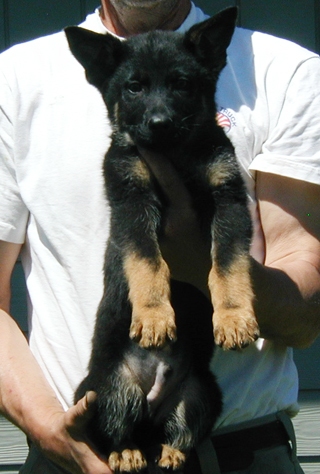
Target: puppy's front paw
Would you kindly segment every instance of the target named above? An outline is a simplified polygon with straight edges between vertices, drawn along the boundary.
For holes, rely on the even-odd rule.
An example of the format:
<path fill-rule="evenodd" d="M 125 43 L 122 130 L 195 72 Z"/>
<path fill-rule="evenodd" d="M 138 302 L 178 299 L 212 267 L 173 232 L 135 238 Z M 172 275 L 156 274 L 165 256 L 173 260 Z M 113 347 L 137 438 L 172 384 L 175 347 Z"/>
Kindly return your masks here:
<path fill-rule="evenodd" d="M 235 308 L 221 308 L 214 313 L 213 318 L 214 335 L 216 344 L 226 350 L 241 348 L 240 349 L 247 347 L 251 343 L 258 339 L 260 332 L 253 310 L 240 307 Z"/>
<path fill-rule="evenodd" d="M 147 467 L 147 463 L 143 455 L 140 450 L 136 449 L 125 449 L 121 453 L 114 451 L 109 455 L 108 460 L 108 464 L 111 470 L 117 472 L 137 472 Z"/>
<path fill-rule="evenodd" d="M 174 312 L 170 304 L 164 304 L 156 307 L 146 308 L 140 310 L 139 315 L 133 315 L 130 330 L 130 338 L 137 341 L 141 347 L 145 348 L 158 347 L 162 347 L 169 341 L 176 341 L 176 329 Z"/>
<path fill-rule="evenodd" d="M 162 447 L 162 451 L 160 459 L 158 462 L 159 467 L 168 469 L 177 470 L 181 468 L 184 464 L 186 460 L 186 455 L 177 449 L 175 449 L 167 445 L 163 445 Z"/>

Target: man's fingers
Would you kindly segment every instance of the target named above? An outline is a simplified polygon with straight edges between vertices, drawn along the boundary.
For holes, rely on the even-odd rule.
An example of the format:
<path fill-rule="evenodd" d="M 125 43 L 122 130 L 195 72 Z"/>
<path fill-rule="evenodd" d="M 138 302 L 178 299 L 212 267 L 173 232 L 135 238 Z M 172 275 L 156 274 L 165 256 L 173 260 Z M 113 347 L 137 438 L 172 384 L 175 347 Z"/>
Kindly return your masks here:
<path fill-rule="evenodd" d="M 147 151 L 147 150 L 139 148 L 139 152 L 141 156 L 158 182 L 162 190 L 171 204 L 177 208 L 183 208 L 191 206 L 191 201 L 190 196 L 181 178 L 167 157 L 161 154 Z"/>
<path fill-rule="evenodd" d="M 82 398 L 72 407 L 67 411 L 67 427 L 73 429 L 83 431 L 93 415 L 95 410 L 95 402 L 97 397 L 96 392 L 90 391 Z"/>

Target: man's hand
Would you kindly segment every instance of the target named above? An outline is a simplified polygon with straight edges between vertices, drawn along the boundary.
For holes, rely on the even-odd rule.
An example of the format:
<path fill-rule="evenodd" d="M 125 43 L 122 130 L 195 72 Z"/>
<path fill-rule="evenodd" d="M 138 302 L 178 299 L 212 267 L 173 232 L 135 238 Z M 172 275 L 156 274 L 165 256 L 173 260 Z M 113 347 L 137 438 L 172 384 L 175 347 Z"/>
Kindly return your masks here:
<path fill-rule="evenodd" d="M 147 151 L 143 149 L 139 149 L 140 154 L 147 165 L 152 174 L 158 182 L 169 204 L 166 216 L 165 229 L 164 235 L 160 242 L 161 250 L 163 256 L 169 265 L 173 278 L 190 283 L 197 287 L 202 291 L 209 296 L 207 280 L 211 265 L 210 246 L 210 242 L 205 243 L 201 234 L 199 225 L 196 213 L 193 207 L 191 197 L 179 175 L 169 160 L 163 155 Z"/>
<path fill-rule="evenodd" d="M 267 338 L 278 341 L 283 344 L 299 348 L 308 347 L 320 333 L 320 209 L 319 205 L 320 197 L 320 186 L 311 183 L 267 173 L 258 172 L 256 182 L 256 194 L 259 205 L 260 218 L 265 240 L 265 258 L 264 267 L 253 260 L 252 273 L 256 298 L 256 313 L 262 334 Z"/>
<path fill-rule="evenodd" d="M 47 431 L 40 436 L 39 441 L 35 440 L 35 442 L 43 453 L 51 460 L 68 471 L 73 474 L 112 474 L 105 461 L 95 452 L 86 435 L 86 429 L 87 425 L 94 413 L 96 394 L 93 392 L 88 392 L 75 406 L 71 407 L 68 411 L 56 413 L 49 418 Z"/>

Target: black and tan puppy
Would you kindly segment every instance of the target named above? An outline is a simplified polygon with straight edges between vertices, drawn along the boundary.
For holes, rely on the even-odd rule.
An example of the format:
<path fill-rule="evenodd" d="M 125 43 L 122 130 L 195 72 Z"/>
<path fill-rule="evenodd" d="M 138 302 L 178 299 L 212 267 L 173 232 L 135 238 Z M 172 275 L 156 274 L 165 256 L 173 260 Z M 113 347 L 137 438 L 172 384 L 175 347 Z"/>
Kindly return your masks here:
<path fill-rule="evenodd" d="M 91 435 L 102 452 L 106 453 L 112 470 L 135 471 L 145 468 L 150 459 L 161 467 L 180 469 L 189 450 L 209 432 L 221 410 L 221 394 L 209 367 L 213 347 L 212 306 L 196 288 L 170 280 L 170 271 L 161 254 L 158 241 L 166 214 L 167 202 L 156 180 L 139 154 L 141 149 L 159 153 L 174 164 L 190 193 L 205 240 L 212 243 L 212 265 L 208 282 L 214 308 L 213 324 L 216 343 L 227 349 L 245 346 L 257 338 L 258 330 L 252 307 L 253 297 L 249 274 L 249 253 L 251 226 L 245 190 L 232 145 L 216 122 L 215 92 L 217 79 L 226 62 L 226 51 L 234 31 L 237 11 L 231 8 L 202 23 L 194 26 L 185 34 L 155 31 L 122 41 L 111 35 L 100 35 L 75 27 L 66 28 L 66 33 L 72 53 L 85 68 L 88 81 L 99 89 L 105 101 L 113 129 L 112 142 L 103 164 L 107 196 L 112 210 L 110 238 L 107 247 L 105 266 L 105 290 L 98 312 L 88 375 L 77 390 L 76 401 L 89 389 L 98 393 L 96 416 L 91 424 Z"/>

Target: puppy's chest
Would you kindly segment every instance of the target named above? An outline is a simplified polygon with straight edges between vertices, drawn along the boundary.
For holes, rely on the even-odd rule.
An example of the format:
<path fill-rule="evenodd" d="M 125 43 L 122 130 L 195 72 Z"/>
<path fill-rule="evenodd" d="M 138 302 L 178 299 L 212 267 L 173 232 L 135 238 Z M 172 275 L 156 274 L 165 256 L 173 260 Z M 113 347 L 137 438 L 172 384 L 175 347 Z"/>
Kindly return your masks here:
<path fill-rule="evenodd" d="M 201 146 L 188 150 L 185 146 L 180 150 L 171 151 L 163 155 L 163 159 L 171 162 L 188 191 L 194 208 L 203 226 L 211 220 L 215 211 L 215 191 L 233 172 L 233 152 L 227 147 L 219 147 L 219 151 L 211 146 L 211 154 Z M 159 183 L 146 162 L 139 154 L 135 147 L 122 148 L 114 141 L 105 159 L 105 175 L 107 195 L 111 204 L 126 203 L 132 204 L 137 203 L 155 206 L 161 211 L 165 211 L 168 205 L 168 200 Z M 157 154 L 157 160 L 161 159 L 161 155 Z"/>
<path fill-rule="evenodd" d="M 208 199 L 211 194 L 211 189 L 210 176 L 219 168 L 219 164 L 215 163 L 215 159 L 210 157 L 202 157 L 196 152 L 190 155 L 186 153 L 169 153 L 163 155 L 163 160 L 170 161 L 177 172 L 181 180 L 187 188 L 191 195 L 196 199 L 204 198 Z M 119 174 L 121 174 L 125 185 L 135 187 L 142 187 L 149 188 L 156 185 L 157 179 L 151 171 L 148 165 L 139 154 L 128 154 L 127 156 L 121 155 L 120 151 L 119 158 L 110 162 L 110 168 L 117 168 Z M 161 159 L 158 153 L 157 160 Z M 159 168 L 162 167 L 160 162 Z"/>

